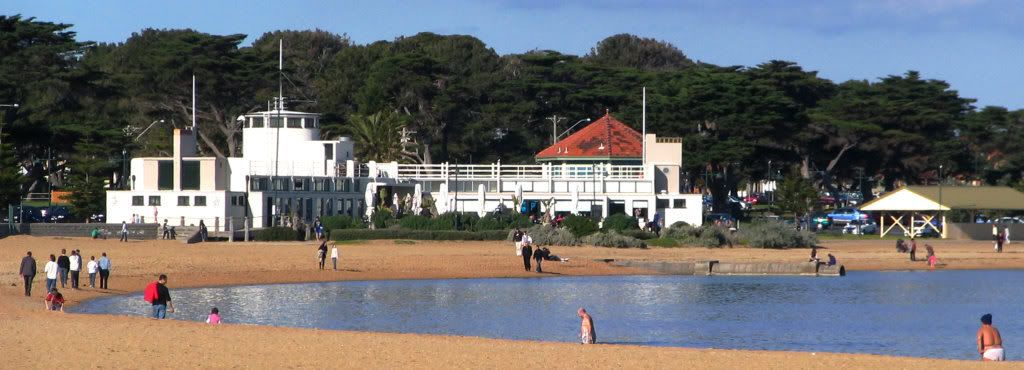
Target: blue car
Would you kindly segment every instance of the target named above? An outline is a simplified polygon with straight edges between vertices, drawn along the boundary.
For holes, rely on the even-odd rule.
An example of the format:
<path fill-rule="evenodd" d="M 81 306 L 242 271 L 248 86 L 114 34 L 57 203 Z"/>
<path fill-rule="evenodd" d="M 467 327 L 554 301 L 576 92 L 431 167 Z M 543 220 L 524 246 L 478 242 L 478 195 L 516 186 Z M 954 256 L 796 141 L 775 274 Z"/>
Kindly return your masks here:
<path fill-rule="evenodd" d="M 855 220 L 861 221 L 869 219 L 869 215 L 854 208 L 838 208 L 828 213 L 827 216 L 833 223 L 840 224 L 845 224 Z"/>

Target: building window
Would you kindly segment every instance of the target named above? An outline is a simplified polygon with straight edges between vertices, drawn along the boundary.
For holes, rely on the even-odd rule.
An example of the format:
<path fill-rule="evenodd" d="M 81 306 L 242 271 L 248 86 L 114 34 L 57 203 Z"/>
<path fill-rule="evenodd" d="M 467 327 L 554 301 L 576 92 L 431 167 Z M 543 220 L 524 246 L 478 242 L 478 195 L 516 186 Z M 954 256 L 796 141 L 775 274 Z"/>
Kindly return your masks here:
<path fill-rule="evenodd" d="M 180 206 L 188 206 L 190 205 L 188 196 L 178 196 L 177 199 L 178 200 L 177 205 Z"/>
<path fill-rule="evenodd" d="M 333 145 L 331 144 L 324 144 L 324 151 L 325 159 L 328 160 L 333 160 L 334 158 L 334 154 Z"/>
<path fill-rule="evenodd" d="M 684 199 L 674 199 L 673 202 L 673 208 L 686 208 L 686 200 Z"/>
<path fill-rule="evenodd" d="M 251 180 L 251 191 L 265 191 L 269 189 L 269 178 L 256 178 Z"/>
<path fill-rule="evenodd" d="M 148 205 L 151 206 L 160 206 L 161 204 L 161 196 L 149 196 L 149 200 Z"/>
<path fill-rule="evenodd" d="M 144 206 L 144 197 L 142 196 L 133 196 L 132 199 L 132 205 L 135 206 Z"/>
<path fill-rule="evenodd" d="M 305 183 L 304 179 L 295 179 L 294 182 L 294 190 L 299 191 L 305 190 L 305 188 L 304 183 Z"/>
<path fill-rule="evenodd" d="M 305 127 L 308 128 L 316 128 L 317 126 L 316 120 L 313 118 L 306 118 L 305 121 Z"/>
<path fill-rule="evenodd" d="M 278 128 L 282 127 L 282 123 L 283 119 L 282 117 L 270 117 L 270 123 L 269 127 L 274 128 Z"/>
<path fill-rule="evenodd" d="M 200 186 L 200 161 L 182 161 L 181 166 L 181 189 L 186 190 L 199 190 Z"/>
<path fill-rule="evenodd" d="M 657 199 L 656 202 L 656 208 L 661 209 L 668 208 L 669 204 L 669 200 L 665 199 Z"/>
<path fill-rule="evenodd" d="M 251 119 L 252 123 L 252 127 L 255 128 L 260 128 L 264 127 L 264 118 L 262 117 L 254 117 Z"/>
<path fill-rule="evenodd" d="M 302 128 L 302 125 L 301 118 L 289 117 L 287 119 L 286 117 L 287 127 L 290 128 Z"/>
<path fill-rule="evenodd" d="M 169 190 L 173 189 L 173 160 L 159 160 L 158 163 L 158 177 L 157 181 L 159 190 Z"/>
<path fill-rule="evenodd" d="M 287 179 L 279 178 L 273 178 L 272 183 L 273 181 L 273 190 L 276 191 L 285 191 L 290 190 L 286 188 L 288 183 L 289 182 L 285 181 Z"/>
<path fill-rule="evenodd" d="M 195 206 L 206 206 L 206 197 L 204 196 L 195 196 L 194 203 Z"/>
<path fill-rule="evenodd" d="M 314 187 L 313 191 L 325 191 L 325 179 L 315 179 L 313 183 Z"/>

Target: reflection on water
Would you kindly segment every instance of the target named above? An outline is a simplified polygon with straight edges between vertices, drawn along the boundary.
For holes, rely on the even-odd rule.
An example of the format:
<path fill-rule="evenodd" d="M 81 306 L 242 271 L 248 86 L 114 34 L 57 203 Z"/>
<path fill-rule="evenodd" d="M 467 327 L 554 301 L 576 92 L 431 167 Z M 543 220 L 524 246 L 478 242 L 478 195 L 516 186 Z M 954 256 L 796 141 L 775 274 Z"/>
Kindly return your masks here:
<path fill-rule="evenodd" d="M 1024 321 L 1016 317 L 1024 300 L 1023 271 L 942 271 L 938 272 L 855 272 L 844 278 L 639 276 L 619 277 L 575 277 L 512 279 L 422 280 L 318 283 L 171 290 L 177 310 L 172 319 L 203 321 L 213 305 L 219 308 L 225 322 L 334 329 L 445 334 L 554 341 L 575 341 L 579 323 L 574 311 L 584 305 L 593 315 L 601 342 L 649 345 L 832 352 L 855 352 L 929 357 L 973 359 L 979 316 L 990 311 L 1010 348 L 1023 341 Z M 146 315 L 149 308 L 140 295 L 94 299 L 72 309 L 76 312 Z"/>

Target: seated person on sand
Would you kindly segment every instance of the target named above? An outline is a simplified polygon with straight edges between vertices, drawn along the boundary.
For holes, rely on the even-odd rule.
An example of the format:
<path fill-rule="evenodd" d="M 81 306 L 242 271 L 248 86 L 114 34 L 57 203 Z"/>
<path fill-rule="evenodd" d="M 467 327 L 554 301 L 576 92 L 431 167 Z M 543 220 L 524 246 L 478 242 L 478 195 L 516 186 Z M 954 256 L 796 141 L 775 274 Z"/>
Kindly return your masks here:
<path fill-rule="evenodd" d="M 567 258 L 562 258 L 556 255 L 551 254 L 550 250 L 546 247 L 541 248 L 541 249 L 544 256 L 544 260 L 551 261 L 567 262 L 570 260 Z"/>
<path fill-rule="evenodd" d="M 896 243 L 896 251 L 899 253 L 905 253 L 909 251 L 909 250 L 906 244 L 903 240 L 904 239 L 898 239 Z"/>
<path fill-rule="evenodd" d="M 828 255 L 828 261 L 827 266 L 833 266 L 837 264 L 837 261 L 835 257 L 830 252 Z"/>
<path fill-rule="evenodd" d="M 817 263 L 821 260 L 817 257 L 817 247 L 812 245 L 811 249 L 811 253 L 808 262 L 813 262 Z"/>
<path fill-rule="evenodd" d="M 64 307 L 65 300 L 61 293 L 55 288 L 45 297 L 45 306 L 48 311 L 59 311 L 64 312 Z"/>

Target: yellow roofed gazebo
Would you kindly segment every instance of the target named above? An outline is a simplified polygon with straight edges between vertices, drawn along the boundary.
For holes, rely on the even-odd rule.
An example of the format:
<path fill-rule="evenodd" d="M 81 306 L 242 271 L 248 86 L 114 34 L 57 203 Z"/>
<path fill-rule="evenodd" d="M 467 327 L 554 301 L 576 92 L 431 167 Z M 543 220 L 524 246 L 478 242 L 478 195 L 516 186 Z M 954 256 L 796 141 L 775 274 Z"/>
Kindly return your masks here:
<path fill-rule="evenodd" d="M 985 186 L 977 187 L 919 186 L 907 186 L 888 193 L 862 205 L 859 210 L 865 211 L 880 212 L 880 236 L 884 236 L 897 227 L 910 235 L 918 235 L 917 231 L 932 228 L 944 238 L 946 237 L 946 220 L 942 212 L 956 210 L 1024 210 L 1024 193 L 1008 187 Z M 923 221 L 921 226 L 915 226 L 914 220 Z M 937 225 L 932 222 L 937 219 L 942 221 Z"/>

